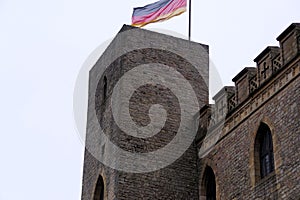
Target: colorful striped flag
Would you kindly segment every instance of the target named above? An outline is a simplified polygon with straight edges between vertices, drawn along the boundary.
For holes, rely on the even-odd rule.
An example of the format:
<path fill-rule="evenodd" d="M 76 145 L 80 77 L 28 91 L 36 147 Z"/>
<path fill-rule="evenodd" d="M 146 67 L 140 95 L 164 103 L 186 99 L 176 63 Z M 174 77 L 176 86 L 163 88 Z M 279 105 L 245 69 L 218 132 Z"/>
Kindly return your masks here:
<path fill-rule="evenodd" d="M 147 24 L 165 20 L 170 19 L 170 18 L 181 14 L 186 11 L 187 4 L 187 0 L 160 0 L 160 1 L 147 5 L 143 7 L 134 8 L 133 14 L 132 17 L 132 26 L 141 27 L 147 25 Z"/>

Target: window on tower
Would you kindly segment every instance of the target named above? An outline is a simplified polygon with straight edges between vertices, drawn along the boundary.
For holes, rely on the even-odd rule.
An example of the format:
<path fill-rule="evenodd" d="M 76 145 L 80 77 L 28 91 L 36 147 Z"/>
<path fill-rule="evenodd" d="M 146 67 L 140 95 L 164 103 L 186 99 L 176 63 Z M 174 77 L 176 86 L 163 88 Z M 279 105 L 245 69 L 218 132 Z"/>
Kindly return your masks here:
<path fill-rule="evenodd" d="M 103 101 L 105 101 L 107 96 L 107 78 L 108 77 L 104 76 L 103 83 Z"/>
<path fill-rule="evenodd" d="M 104 183 L 103 179 L 101 175 L 99 175 L 96 185 L 94 195 L 93 200 L 103 200 L 104 198 Z"/>

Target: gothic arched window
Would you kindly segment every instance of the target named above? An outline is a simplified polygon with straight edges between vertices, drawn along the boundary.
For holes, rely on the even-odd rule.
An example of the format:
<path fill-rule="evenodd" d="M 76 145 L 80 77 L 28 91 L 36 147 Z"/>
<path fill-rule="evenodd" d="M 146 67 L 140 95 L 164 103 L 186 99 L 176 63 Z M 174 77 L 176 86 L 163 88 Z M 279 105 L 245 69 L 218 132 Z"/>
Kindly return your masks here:
<path fill-rule="evenodd" d="M 256 165 L 259 169 L 260 177 L 261 179 L 265 177 L 269 174 L 274 171 L 274 160 L 273 147 L 273 143 L 271 131 L 269 127 L 266 124 L 262 123 L 259 128 L 258 131 L 256 138 L 255 150 L 257 154 L 258 158 L 256 160 Z M 256 170 L 258 173 L 258 169 Z"/>
<path fill-rule="evenodd" d="M 107 92 L 107 78 L 108 77 L 104 76 L 103 83 L 103 100 L 105 101 L 106 100 Z"/>
<path fill-rule="evenodd" d="M 95 189 L 94 196 L 93 200 L 103 200 L 104 198 L 104 182 L 102 176 L 100 175 L 97 181 Z"/>
<path fill-rule="evenodd" d="M 211 167 L 207 166 L 205 170 L 202 182 L 201 195 L 202 198 L 208 200 L 216 200 L 216 185 L 215 176 L 213 171 Z"/>

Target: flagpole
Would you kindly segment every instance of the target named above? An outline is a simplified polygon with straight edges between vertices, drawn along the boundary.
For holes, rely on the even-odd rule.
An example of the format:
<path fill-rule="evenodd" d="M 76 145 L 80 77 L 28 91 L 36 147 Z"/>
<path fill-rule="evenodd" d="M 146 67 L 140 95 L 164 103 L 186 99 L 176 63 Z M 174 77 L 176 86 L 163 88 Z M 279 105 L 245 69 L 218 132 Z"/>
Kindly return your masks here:
<path fill-rule="evenodd" d="M 188 37 L 189 41 L 191 41 L 191 0 L 189 0 L 189 24 Z"/>

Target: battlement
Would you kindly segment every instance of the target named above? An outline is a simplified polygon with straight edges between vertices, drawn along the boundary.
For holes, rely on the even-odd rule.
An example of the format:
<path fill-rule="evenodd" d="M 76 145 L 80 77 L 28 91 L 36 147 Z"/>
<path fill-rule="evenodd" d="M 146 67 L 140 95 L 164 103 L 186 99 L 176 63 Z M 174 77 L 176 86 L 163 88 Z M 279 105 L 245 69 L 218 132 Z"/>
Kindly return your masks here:
<path fill-rule="evenodd" d="M 213 120 L 210 121 L 210 127 L 217 126 L 221 120 L 225 120 L 225 129 L 230 130 L 257 108 L 270 98 L 299 74 L 300 68 L 300 23 L 293 23 L 281 34 L 276 38 L 279 42 L 279 47 L 275 46 L 269 46 L 262 51 L 254 60 L 256 67 L 246 67 L 231 80 L 235 83 L 235 86 L 226 86 L 219 91 L 212 99 L 216 102 L 211 111 L 211 116 Z"/>

